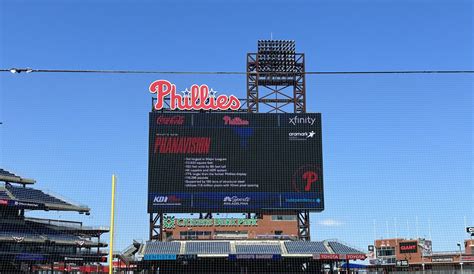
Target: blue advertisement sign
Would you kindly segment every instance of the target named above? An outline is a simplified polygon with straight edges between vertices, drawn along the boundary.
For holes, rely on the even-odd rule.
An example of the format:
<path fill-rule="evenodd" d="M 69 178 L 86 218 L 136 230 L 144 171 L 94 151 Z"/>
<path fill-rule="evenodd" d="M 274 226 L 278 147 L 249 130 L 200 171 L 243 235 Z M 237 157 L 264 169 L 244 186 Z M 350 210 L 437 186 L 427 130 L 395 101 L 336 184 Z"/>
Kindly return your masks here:
<path fill-rule="evenodd" d="M 15 260 L 22 261 L 41 261 L 45 259 L 44 255 L 36 254 L 22 253 L 24 254 L 20 254 L 16 256 L 15 255 Z"/>
<path fill-rule="evenodd" d="M 154 209 L 159 211 L 164 210 L 176 209 L 183 208 L 188 208 L 192 207 L 193 195 L 189 193 L 149 193 L 149 203 Z"/>
<path fill-rule="evenodd" d="M 311 208 L 320 207 L 322 204 L 322 195 L 318 195 L 317 193 L 282 193 L 281 195 L 282 207 L 285 208 Z"/>
<path fill-rule="evenodd" d="M 144 256 L 144 260 L 175 260 L 177 259 L 177 255 L 175 254 L 147 254 Z"/>

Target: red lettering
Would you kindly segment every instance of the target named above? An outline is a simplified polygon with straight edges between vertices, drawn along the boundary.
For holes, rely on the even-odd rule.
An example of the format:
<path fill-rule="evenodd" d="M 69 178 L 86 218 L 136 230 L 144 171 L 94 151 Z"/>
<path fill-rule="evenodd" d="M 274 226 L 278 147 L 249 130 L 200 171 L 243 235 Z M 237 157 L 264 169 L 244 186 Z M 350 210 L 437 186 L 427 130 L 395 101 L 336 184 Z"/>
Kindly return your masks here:
<path fill-rule="evenodd" d="M 210 150 L 210 146 L 211 140 L 209 137 L 157 137 L 155 141 L 154 153 L 167 154 L 208 154 Z"/>
<path fill-rule="evenodd" d="M 307 182 L 305 187 L 305 191 L 309 191 L 311 190 L 311 186 L 313 182 L 317 181 L 318 177 L 316 173 L 313 171 L 308 171 L 304 173 L 302 177 Z"/>
<path fill-rule="evenodd" d="M 241 106 L 240 100 L 233 95 L 228 96 L 224 95 L 220 95 L 215 98 L 214 95 L 210 96 L 209 87 L 206 85 L 192 85 L 188 96 L 183 96 L 176 92 L 176 86 L 168 81 L 164 80 L 157 80 L 152 83 L 149 88 L 149 92 L 157 94 L 157 101 L 155 104 L 155 109 L 159 110 L 164 107 L 164 102 L 166 97 L 169 96 L 170 107 L 171 111 L 176 109 L 183 110 L 238 110 Z"/>
<path fill-rule="evenodd" d="M 165 116 L 159 116 L 156 121 L 158 125 L 183 125 L 185 121 L 185 116 L 173 116 L 169 117 Z"/>
<path fill-rule="evenodd" d="M 164 98 L 168 95 L 173 92 L 173 89 L 175 92 L 176 87 L 168 81 L 164 80 L 159 80 L 155 81 L 150 85 L 149 90 L 152 93 L 156 93 L 157 95 L 157 101 L 155 105 L 156 110 L 157 109 L 162 109 L 164 104 Z"/>

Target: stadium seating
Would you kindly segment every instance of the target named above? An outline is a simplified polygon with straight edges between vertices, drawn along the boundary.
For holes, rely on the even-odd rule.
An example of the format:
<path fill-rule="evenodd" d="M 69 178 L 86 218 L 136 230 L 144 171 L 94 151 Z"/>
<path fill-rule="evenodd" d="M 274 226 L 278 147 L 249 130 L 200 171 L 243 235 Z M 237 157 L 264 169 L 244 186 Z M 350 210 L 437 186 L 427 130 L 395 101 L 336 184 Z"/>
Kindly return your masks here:
<path fill-rule="evenodd" d="M 186 248 L 185 253 L 188 254 L 229 254 L 230 252 L 230 243 L 228 242 L 187 242 L 186 244 Z"/>
<path fill-rule="evenodd" d="M 235 246 L 237 255 L 238 254 L 281 254 L 281 250 L 279 245 L 273 244 L 252 244 L 240 245 L 236 244 Z"/>
<path fill-rule="evenodd" d="M 47 240 L 51 241 L 60 242 L 65 242 L 74 243 L 81 242 L 84 244 L 91 244 L 92 242 L 88 240 L 75 235 L 62 232 L 44 225 L 32 222 L 14 221 L 9 221 L 7 222 L 0 222 L 0 238 L 13 239 L 17 238 L 23 240 L 31 240 L 43 242 Z"/>
<path fill-rule="evenodd" d="M 4 176 L 13 177 L 18 177 L 18 176 L 12 173 L 0 168 L 0 175 Z"/>
<path fill-rule="evenodd" d="M 179 242 L 160 242 L 154 241 L 156 242 L 147 242 L 144 253 L 145 255 L 150 254 L 179 254 L 180 252 L 181 243 Z"/>
<path fill-rule="evenodd" d="M 45 225 L 39 223 L 31 222 L 26 222 L 27 225 L 33 230 L 37 233 L 51 241 L 65 241 L 70 242 L 81 241 L 85 241 L 85 240 L 75 235 L 69 234 L 50 228 Z"/>
<path fill-rule="evenodd" d="M 10 223 L 0 223 L 0 237 L 3 238 L 12 238 L 33 239 L 42 240 L 42 238 L 33 230 L 29 227 L 23 223 L 18 222 L 14 223 L 12 222 L 8 222 Z"/>
<path fill-rule="evenodd" d="M 289 242 L 285 242 L 285 246 L 289 254 L 306 254 L 325 253 L 329 253 L 325 246 L 323 242 L 319 242 L 297 241 L 287 241 Z"/>
<path fill-rule="evenodd" d="M 361 252 L 355 249 L 335 241 L 332 241 L 328 242 L 329 245 L 334 252 L 340 254 L 348 254 L 361 253 Z"/>
<path fill-rule="evenodd" d="M 0 199 L 11 199 L 8 195 L 5 190 L 0 189 Z"/>
<path fill-rule="evenodd" d="M 44 193 L 43 191 L 31 188 L 16 187 L 10 186 L 6 188 L 17 200 L 28 201 L 36 203 L 41 203 L 46 204 L 44 203 L 56 204 L 69 205 L 69 203 L 67 203 L 57 198 L 50 195 Z"/>

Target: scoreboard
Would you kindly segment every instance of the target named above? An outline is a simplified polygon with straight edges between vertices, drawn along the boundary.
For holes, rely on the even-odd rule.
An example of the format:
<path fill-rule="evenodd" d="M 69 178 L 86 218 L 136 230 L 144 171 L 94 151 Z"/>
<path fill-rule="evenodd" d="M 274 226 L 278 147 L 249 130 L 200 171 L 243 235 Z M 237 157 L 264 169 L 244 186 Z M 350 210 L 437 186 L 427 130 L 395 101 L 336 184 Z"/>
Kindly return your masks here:
<path fill-rule="evenodd" d="M 303 210 L 320 211 L 324 210 L 322 156 L 321 117 L 320 113 L 290 114 L 239 113 L 151 112 L 149 116 L 149 163 L 148 186 L 148 213 L 157 212 L 235 212 L 281 210 Z"/>

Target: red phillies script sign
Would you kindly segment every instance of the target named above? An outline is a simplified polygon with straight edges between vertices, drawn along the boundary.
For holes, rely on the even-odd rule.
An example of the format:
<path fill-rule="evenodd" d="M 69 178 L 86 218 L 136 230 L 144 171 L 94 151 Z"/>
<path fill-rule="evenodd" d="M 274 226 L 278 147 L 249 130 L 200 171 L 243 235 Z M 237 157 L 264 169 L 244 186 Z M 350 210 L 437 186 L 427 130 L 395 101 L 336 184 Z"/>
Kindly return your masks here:
<path fill-rule="evenodd" d="M 399 245 L 400 253 L 417 253 L 417 242 L 413 241 L 415 242 L 403 242 L 399 243 Z"/>
<path fill-rule="evenodd" d="M 176 92 L 176 85 L 173 84 L 166 80 L 156 80 L 149 87 L 149 92 L 157 94 L 157 101 L 154 107 L 157 111 L 163 109 L 165 100 L 169 95 L 169 104 L 171 110 L 237 110 L 241 108 L 241 103 L 237 97 L 233 95 L 228 96 L 226 95 L 222 95 L 216 96 L 217 91 L 212 90 L 206 85 L 192 85 L 190 91 L 186 89 L 180 93 L 184 94 L 182 95 Z"/>
<path fill-rule="evenodd" d="M 228 116 L 224 116 L 223 118 L 225 126 L 226 125 L 249 125 L 249 121 L 241 118 L 240 117 L 236 117 L 232 118 Z"/>

